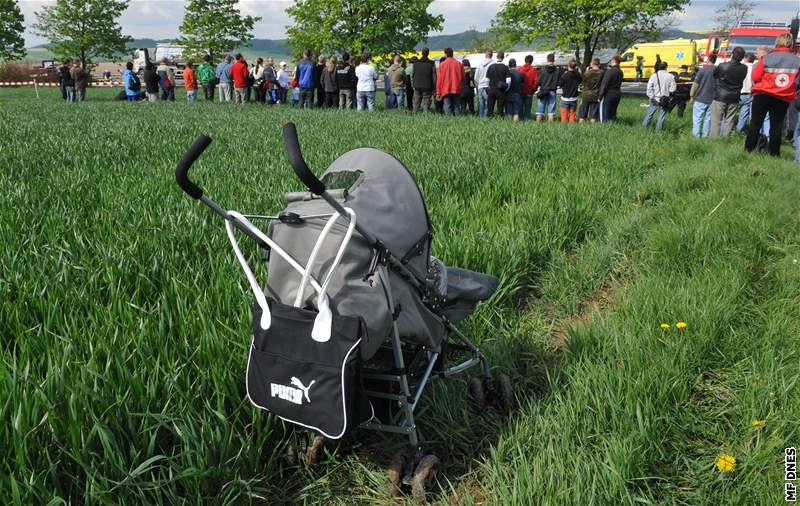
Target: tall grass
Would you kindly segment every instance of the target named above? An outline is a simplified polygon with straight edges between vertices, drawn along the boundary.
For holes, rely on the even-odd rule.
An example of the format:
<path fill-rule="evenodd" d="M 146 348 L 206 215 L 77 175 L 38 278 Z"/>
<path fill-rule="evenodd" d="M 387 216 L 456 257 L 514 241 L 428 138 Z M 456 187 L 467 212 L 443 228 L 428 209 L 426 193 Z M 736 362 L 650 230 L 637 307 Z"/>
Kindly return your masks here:
<path fill-rule="evenodd" d="M 635 126 L 643 113 L 636 98 L 623 101 L 621 125 L 576 128 L 491 121 L 222 106 L 218 104 L 131 104 L 95 100 L 67 108 L 50 89 L 37 101 L 31 91 L 2 91 L 0 98 L 0 333 L 4 347 L 0 378 L 0 455 L 0 499 L 5 503 L 87 502 L 92 503 L 373 503 L 386 501 L 383 468 L 402 440 L 359 431 L 317 468 L 291 467 L 281 461 L 290 428 L 250 406 L 244 391 L 250 292 L 227 245 L 219 220 L 180 193 L 174 183 L 174 163 L 201 130 L 216 139 L 193 170 L 193 176 L 222 206 L 265 213 L 281 208 L 281 193 L 302 188 L 290 173 L 279 138 L 283 121 L 297 122 L 308 163 L 319 172 L 339 154 L 355 146 L 374 145 L 399 156 L 415 175 L 424 191 L 435 230 L 434 253 L 447 263 L 499 275 L 501 289 L 466 325 L 499 368 L 512 374 L 522 407 L 511 420 L 473 414 L 467 404 L 464 381 L 440 382 L 431 391 L 420 420 L 426 446 L 448 465 L 441 502 L 514 504 L 769 503 L 780 500 L 782 447 L 796 441 L 799 300 L 798 177 L 791 163 L 741 154 L 740 139 L 700 142 L 687 136 L 687 121 L 671 117 L 662 136 Z M 738 457 L 736 473 L 723 476 L 713 469 L 714 458 L 723 451 Z M 687 321 L 686 330 L 659 331 L 660 322 Z M 553 338 L 555 329 L 565 329 L 566 346 Z M 753 419 L 767 419 L 764 428 L 752 428 Z"/>

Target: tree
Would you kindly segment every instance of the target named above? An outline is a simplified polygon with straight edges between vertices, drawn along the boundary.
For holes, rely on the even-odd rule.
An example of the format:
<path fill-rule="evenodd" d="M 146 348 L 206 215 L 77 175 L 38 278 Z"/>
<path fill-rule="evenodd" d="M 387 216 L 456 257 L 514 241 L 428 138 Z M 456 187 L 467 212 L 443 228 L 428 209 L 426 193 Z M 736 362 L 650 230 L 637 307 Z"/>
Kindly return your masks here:
<path fill-rule="evenodd" d="M 590 63 L 595 51 L 608 44 L 614 33 L 621 34 L 630 29 L 643 32 L 655 30 L 661 18 L 682 10 L 689 0 L 506 0 L 493 23 L 495 29 L 505 31 L 512 40 L 523 40 L 529 44 L 536 39 L 547 40 L 558 48 L 574 52 L 579 64 L 584 68 Z"/>
<path fill-rule="evenodd" d="M 0 60 L 6 61 L 17 60 L 25 57 L 24 40 L 22 35 L 24 31 L 24 19 L 16 0 L 0 0 Z"/>
<path fill-rule="evenodd" d="M 79 57 L 84 66 L 96 58 L 111 58 L 126 51 L 126 44 L 133 39 L 122 34 L 122 30 L 117 20 L 127 8 L 128 4 L 127 0 L 56 0 L 56 5 L 46 6 L 36 13 L 37 21 L 33 26 L 35 33 L 48 39 L 52 45 L 51 49 L 57 58 Z"/>
<path fill-rule="evenodd" d="M 731 28 L 737 27 L 740 22 L 751 16 L 756 6 L 756 3 L 746 0 L 728 0 L 728 2 L 717 10 L 715 21 L 716 26 L 715 31 L 722 32 L 729 32 Z"/>
<path fill-rule="evenodd" d="M 190 0 L 186 6 L 183 21 L 180 26 L 180 30 L 183 36 L 174 42 L 186 47 L 185 54 L 197 57 L 207 54 L 214 58 L 239 46 L 247 45 L 253 37 L 254 26 L 261 18 L 248 15 L 242 15 L 237 7 L 238 0 Z"/>
<path fill-rule="evenodd" d="M 373 55 L 385 55 L 395 52 L 412 51 L 417 43 L 426 40 L 429 32 L 441 30 L 444 19 L 442 15 L 431 15 L 427 10 L 433 0 L 298 0 L 285 10 L 295 24 L 287 29 L 288 42 L 297 54 L 306 47 L 321 52 L 367 51 Z"/>

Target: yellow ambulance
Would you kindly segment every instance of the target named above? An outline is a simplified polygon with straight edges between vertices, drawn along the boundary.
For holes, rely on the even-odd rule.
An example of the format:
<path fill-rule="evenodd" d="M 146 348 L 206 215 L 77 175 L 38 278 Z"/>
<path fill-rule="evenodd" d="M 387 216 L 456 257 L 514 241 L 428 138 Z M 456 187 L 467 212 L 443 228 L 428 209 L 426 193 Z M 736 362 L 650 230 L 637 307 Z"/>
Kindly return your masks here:
<path fill-rule="evenodd" d="M 674 39 L 655 43 L 646 43 L 636 44 L 623 53 L 620 66 L 625 80 L 635 80 L 637 76 L 637 67 L 641 57 L 642 73 L 642 79 L 647 80 L 654 72 L 654 66 L 658 59 L 667 62 L 669 72 L 679 73 L 681 65 L 686 65 L 690 68 L 698 62 L 697 43 L 692 39 Z"/>

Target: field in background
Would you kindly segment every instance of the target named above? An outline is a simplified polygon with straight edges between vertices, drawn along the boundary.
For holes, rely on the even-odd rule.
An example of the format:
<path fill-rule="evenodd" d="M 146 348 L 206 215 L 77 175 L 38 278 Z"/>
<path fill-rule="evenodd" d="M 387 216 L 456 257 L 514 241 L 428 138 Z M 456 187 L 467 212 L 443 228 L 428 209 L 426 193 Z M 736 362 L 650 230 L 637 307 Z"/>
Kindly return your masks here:
<path fill-rule="evenodd" d="M 0 335 L 3 341 L 0 388 L 0 503 L 46 503 L 55 497 L 76 503 L 214 503 L 321 504 L 388 503 L 384 470 L 402 439 L 358 431 L 315 468 L 282 464 L 288 429 L 245 400 L 244 373 L 250 330 L 250 293 L 218 219 L 180 192 L 174 182 L 174 164 L 200 131 L 216 139 L 194 168 L 193 176 L 222 206 L 261 213 L 280 209 L 282 192 L 302 189 L 288 167 L 280 140 L 280 125 L 295 120 L 309 164 L 319 173 L 340 153 L 363 144 L 380 147 L 398 156 L 419 179 L 435 228 L 434 253 L 446 263 L 499 275 L 502 288 L 466 324 L 498 368 L 511 374 L 521 403 L 512 420 L 474 414 L 466 400 L 466 378 L 440 382 L 429 392 L 420 420 L 427 447 L 447 464 L 440 502 L 450 504 L 771 504 L 783 501 L 783 447 L 798 444 L 800 334 L 800 176 L 787 148 L 782 161 L 743 154 L 741 138 L 699 142 L 688 135 L 689 121 L 670 116 L 662 136 L 641 129 L 640 99 L 623 100 L 620 124 L 607 127 L 515 124 L 506 121 L 205 104 L 132 104 L 107 101 L 113 90 L 90 90 L 89 103 L 67 106 L 49 89 L 37 101 L 31 89 L 0 90 Z M 721 452 L 737 457 L 737 471 L 725 475 L 713 468 Z"/>

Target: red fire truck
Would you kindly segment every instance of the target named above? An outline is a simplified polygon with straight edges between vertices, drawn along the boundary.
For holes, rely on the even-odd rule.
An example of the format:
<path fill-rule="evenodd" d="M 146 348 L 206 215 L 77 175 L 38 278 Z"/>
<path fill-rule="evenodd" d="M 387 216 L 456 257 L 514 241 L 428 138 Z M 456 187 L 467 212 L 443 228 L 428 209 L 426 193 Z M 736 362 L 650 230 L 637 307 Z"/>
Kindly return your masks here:
<path fill-rule="evenodd" d="M 733 48 L 740 46 L 748 53 L 755 53 L 758 47 L 764 45 L 773 49 L 776 37 L 784 33 L 792 33 L 796 43 L 796 50 L 800 47 L 797 43 L 797 37 L 799 20 L 795 17 L 789 25 L 782 23 L 758 22 L 741 22 L 738 27 L 731 29 L 729 33 L 714 33 L 709 35 L 707 46 L 701 57 L 703 62 L 712 52 L 717 54 L 717 63 L 727 61 Z"/>

